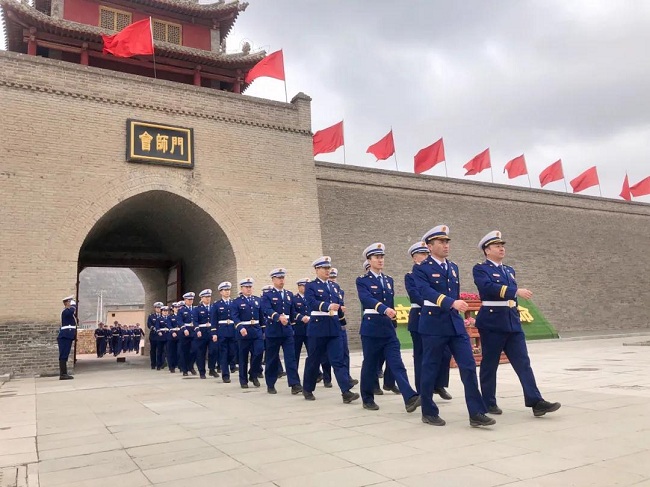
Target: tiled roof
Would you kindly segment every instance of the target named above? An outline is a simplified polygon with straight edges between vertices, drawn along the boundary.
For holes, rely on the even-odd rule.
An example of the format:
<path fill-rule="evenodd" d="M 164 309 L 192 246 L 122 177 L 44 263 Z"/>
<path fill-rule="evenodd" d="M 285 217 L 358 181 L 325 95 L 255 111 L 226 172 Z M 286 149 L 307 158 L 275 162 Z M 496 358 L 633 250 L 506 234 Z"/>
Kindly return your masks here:
<path fill-rule="evenodd" d="M 73 39 L 81 40 L 91 43 L 102 44 L 101 34 L 113 34 L 115 33 L 99 27 L 51 17 L 29 6 L 15 0 L 0 0 L 0 7 L 2 7 L 2 16 L 5 26 L 6 43 L 8 50 L 19 52 L 25 52 L 25 46 L 23 40 L 23 25 L 35 27 L 39 31 L 46 32 Z M 154 41 L 154 47 L 157 56 L 189 61 L 197 64 L 236 69 L 248 70 L 266 56 L 265 52 L 227 54 L 188 47 L 160 41 Z M 174 0 L 151 0 L 161 2 L 182 3 Z"/>

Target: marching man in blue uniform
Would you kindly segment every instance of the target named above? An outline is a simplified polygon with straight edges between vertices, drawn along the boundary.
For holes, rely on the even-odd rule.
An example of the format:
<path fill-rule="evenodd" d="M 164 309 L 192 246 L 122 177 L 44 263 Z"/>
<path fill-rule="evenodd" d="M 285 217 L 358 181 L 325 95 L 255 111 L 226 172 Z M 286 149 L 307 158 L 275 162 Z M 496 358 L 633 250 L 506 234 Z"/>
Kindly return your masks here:
<path fill-rule="evenodd" d="M 77 324 L 77 319 L 75 315 L 76 311 L 76 303 L 73 295 L 63 298 L 64 309 L 61 314 L 61 326 L 58 335 L 57 340 L 59 352 L 59 358 L 60 380 L 68 380 L 75 378 L 67 373 L 67 363 L 73 342 L 75 340 Z"/>
<path fill-rule="evenodd" d="M 465 391 L 465 397 L 469 415 L 469 424 L 474 427 L 491 425 L 497 422 L 486 415 L 487 409 L 479 392 L 475 361 L 470 341 L 464 325 L 464 318 L 460 315 L 469 308 L 466 302 L 459 299 L 460 293 L 459 271 L 457 265 L 447 259 L 449 252 L 449 228 L 441 224 L 428 231 L 421 239 L 426 243 L 431 255 L 419 263 L 414 265 L 412 272 L 415 285 L 423 300 L 418 330 L 422 341 L 422 362 L 420 392 L 422 399 L 422 422 L 440 427 L 447 423 L 439 416 L 439 410 L 433 399 L 436 381 L 448 346 L 458 366 Z"/>
<path fill-rule="evenodd" d="M 198 294 L 202 302 L 193 309 L 192 315 L 194 326 L 194 335 L 192 345 L 195 355 L 197 368 L 201 379 L 206 379 L 206 357 L 209 341 L 211 340 L 210 331 L 211 326 L 210 321 L 211 301 L 212 289 L 205 289 Z"/>
<path fill-rule="evenodd" d="M 236 334 L 239 346 L 239 379 L 241 388 L 248 388 L 248 380 L 252 382 L 255 387 L 260 387 L 258 372 L 261 368 L 261 363 L 264 346 L 261 327 L 262 314 L 260 307 L 260 298 L 253 295 L 253 278 L 244 278 L 239 283 L 242 294 L 231 303 L 232 318 L 236 330 Z"/>
<path fill-rule="evenodd" d="M 345 304 L 345 294 L 337 280 L 338 276 L 338 269 L 331 267 L 329 275 L 329 282 L 334 286 L 335 290 L 339 293 L 341 305 L 339 312 L 339 317 L 341 324 L 341 342 L 343 349 L 344 363 L 352 386 L 358 385 L 359 381 L 351 377 L 350 372 L 350 358 L 347 328 L 347 321 L 345 317 L 345 313 L 346 309 Z M 331 372 L 330 374 L 330 381 L 331 379 Z"/>
<path fill-rule="evenodd" d="M 217 326 L 217 334 L 219 349 L 219 356 L 222 378 L 223 383 L 230 383 L 231 364 L 234 360 L 238 360 L 238 348 L 236 339 L 234 322 L 232 318 L 231 299 L 230 299 L 232 284 L 227 281 L 218 284 L 218 289 L 221 299 L 213 304 L 212 309 L 211 323 Z"/>
<path fill-rule="evenodd" d="M 424 301 L 415 284 L 412 272 L 408 272 L 405 276 L 405 288 L 409 297 L 411 305 L 408 320 L 408 330 L 412 338 L 416 390 L 420 392 L 422 354 L 422 341 L 418 329 L 421 313 L 421 309 Z M 451 353 L 448 347 L 446 347 L 434 389 L 435 393 L 440 395 L 442 399 L 451 400 L 452 396 L 444 389 L 448 387 L 450 367 Z M 409 249 L 408 252 L 412 259 L 414 264 L 418 264 L 426 259 L 429 255 L 429 251 L 427 245 L 422 241 L 413 244 Z"/>
<path fill-rule="evenodd" d="M 136 323 L 134 330 L 134 347 L 136 354 L 139 354 L 140 348 L 140 342 L 142 338 L 143 331 L 141 328 L 139 323 Z"/>
<path fill-rule="evenodd" d="M 272 289 L 261 297 L 261 310 L 266 319 L 267 323 L 265 335 L 266 339 L 265 379 L 267 386 L 267 393 L 272 394 L 277 394 L 275 386 L 280 368 L 280 359 L 279 352 L 282 347 L 288 383 L 292 394 L 296 395 L 302 392 L 295 355 L 294 332 L 291 323 L 295 314 L 294 299 L 293 293 L 284 289 L 286 270 L 281 267 L 271 270 L 270 275 L 273 284 Z"/>
<path fill-rule="evenodd" d="M 181 302 L 174 302 L 172 305 L 172 309 L 167 318 L 167 325 L 169 329 L 167 340 L 167 360 L 170 373 L 175 373 L 178 365 L 178 342 L 180 338 L 180 331 L 181 317 L 178 313 L 183 303 Z"/>
<path fill-rule="evenodd" d="M 147 319 L 147 328 L 149 331 L 150 355 L 150 364 L 152 370 L 156 368 L 157 350 L 158 345 L 159 341 L 155 340 L 156 335 L 155 331 L 156 327 L 156 323 L 158 319 L 161 315 L 161 308 L 164 304 L 161 302 L 156 302 L 153 304 L 154 312 L 149 315 Z"/>
<path fill-rule="evenodd" d="M 377 368 L 381 358 L 385 360 L 393 375 L 405 402 L 406 411 L 410 413 L 415 411 L 420 405 L 420 396 L 409 384 L 406 370 L 401 357 L 399 340 L 396 333 L 395 322 L 397 314 L 394 308 L 394 283 L 392 277 L 388 276 L 383 273 L 385 255 L 385 246 L 381 243 L 373 243 L 364 250 L 363 254 L 370 264 L 370 271 L 356 279 L 356 287 L 363 311 L 362 321 L 360 331 L 364 358 L 361 373 L 361 392 L 364 409 L 373 410 L 378 410 L 379 406 L 375 403 L 374 392 L 377 382 Z"/>
<path fill-rule="evenodd" d="M 156 335 L 157 347 L 156 370 L 162 370 L 167 359 L 166 355 L 167 339 L 169 330 L 168 326 L 169 306 L 161 306 L 161 316 L 157 318 L 156 325 Z"/>
<path fill-rule="evenodd" d="M 319 366 L 325 356 L 329 359 L 342 395 L 343 402 L 348 404 L 360 398 L 359 394 L 351 392 L 350 378 L 345 366 L 341 341 L 341 325 L 338 313 L 341 306 L 339 294 L 333 286 L 328 282 L 331 260 L 330 256 L 324 256 L 317 259 L 312 263 L 317 277 L 305 286 L 305 295 L 307 307 L 310 311 L 310 320 L 307 328 L 308 340 L 308 354 L 305 365 L 303 385 L 303 394 L 306 400 L 316 400 L 313 394 L 319 372 Z"/>
<path fill-rule="evenodd" d="M 295 313 L 292 318 L 293 322 L 294 336 L 294 352 L 296 360 L 296 366 L 298 367 L 303 346 L 307 347 L 307 325 L 309 321 L 309 313 L 304 295 L 305 291 L 305 285 L 309 282 L 310 278 L 304 278 L 297 281 L 298 292 L 294 296 L 294 305 Z"/>
<path fill-rule="evenodd" d="M 513 268 L 503 264 L 505 253 L 505 242 L 500 231 L 492 231 L 481 239 L 478 246 L 487 259 L 473 268 L 473 278 L 478 289 L 482 304 L 476 318 L 476 324 L 481 338 L 482 352 L 482 360 L 480 368 L 480 381 L 483 398 L 490 414 L 502 414 L 502 410 L 497 406 L 496 394 L 497 370 L 501 353 L 505 352 L 522 385 L 524 396 L 525 406 L 532 408 L 534 416 L 538 417 L 557 410 L 562 406 L 557 402 L 552 403 L 544 400 L 537 386 L 529 358 L 524 334 L 520 320 L 517 298 L 531 299 L 533 292 L 518 286 Z"/>
<path fill-rule="evenodd" d="M 193 376 L 197 374 L 194 368 L 195 357 L 192 348 L 192 344 L 194 335 L 193 312 L 193 301 L 195 297 L 195 292 L 188 292 L 182 295 L 184 301 L 182 306 L 179 310 L 180 336 L 179 345 L 179 365 L 184 377 L 188 376 L 191 371 Z"/>

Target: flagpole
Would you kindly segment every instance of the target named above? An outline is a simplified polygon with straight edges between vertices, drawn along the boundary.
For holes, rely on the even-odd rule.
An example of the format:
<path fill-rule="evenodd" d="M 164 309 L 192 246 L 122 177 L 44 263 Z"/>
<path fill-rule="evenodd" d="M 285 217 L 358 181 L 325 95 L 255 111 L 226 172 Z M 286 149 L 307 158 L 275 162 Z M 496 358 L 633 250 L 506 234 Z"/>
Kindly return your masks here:
<path fill-rule="evenodd" d="M 444 161 L 445 173 L 446 177 L 448 177 L 448 173 L 446 160 Z"/>
<path fill-rule="evenodd" d="M 492 166 L 490 166 L 491 172 L 491 182 L 494 183 L 493 170 Z"/>
<path fill-rule="evenodd" d="M 396 169 L 396 171 L 399 171 L 397 158 L 396 157 L 396 151 L 394 151 L 394 157 Z"/>
<path fill-rule="evenodd" d="M 565 187 L 565 192 L 568 193 L 568 187 L 566 181 L 566 177 L 563 178 L 563 179 Z"/>
<path fill-rule="evenodd" d="M 157 79 L 156 63 L 155 58 L 155 51 L 154 42 L 153 31 L 152 18 L 150 15 L 150 29 L 152 42 L 152 46 L 153 54 L 152 53 L 153 58 L 153 62 L 154 78 Z"/>
<path fill-rule="evenodd" d="M 345 144 L 344 125 L 344 119 L 342 119 L 343 140 L 343 151 L 344 165 L 346 165 L 346 155 Z"/>
<path fill-rule="evenodd" d="M 392 125 L 390 131 L 393 141 L 393 147 L 394 151 L 393 153 L 395 162 L 396 170 L 397 171 L 399 171 L 397 158 L 396 157 L 396 152 L 394 144 L 394 136 L 392 128 Z"/>
<path fill-rule="evenodd" d="M 284 80 L 285 99 L 285 102 L 288 103 L 288 99 L 287 88 L 286 80 Z"/>
<path fill-rule="evenodd" d="M 599 189 L 599 193 L 602 198 L 602 192 L 600 182 L 598 185 Z"/>
<path fill-rule="evenodd" d="M 527 172 L 527 176 L 529 183 L 529 188 L 532 188 L 532 185 L 529 174 Z"/>

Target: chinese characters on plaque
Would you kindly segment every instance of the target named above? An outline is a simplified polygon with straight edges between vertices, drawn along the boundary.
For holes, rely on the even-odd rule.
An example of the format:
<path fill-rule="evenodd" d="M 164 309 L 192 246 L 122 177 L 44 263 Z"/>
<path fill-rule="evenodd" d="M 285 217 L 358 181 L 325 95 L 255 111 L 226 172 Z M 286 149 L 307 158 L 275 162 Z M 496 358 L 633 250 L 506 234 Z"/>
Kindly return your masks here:
<path fill-rule="evenodd" d="M 142 162 L 146 163 L 170 165 L 193 168 L 194 162 L 193 129 L 127 119 L 127 148 L 126 159 L 130 162 Z"/>

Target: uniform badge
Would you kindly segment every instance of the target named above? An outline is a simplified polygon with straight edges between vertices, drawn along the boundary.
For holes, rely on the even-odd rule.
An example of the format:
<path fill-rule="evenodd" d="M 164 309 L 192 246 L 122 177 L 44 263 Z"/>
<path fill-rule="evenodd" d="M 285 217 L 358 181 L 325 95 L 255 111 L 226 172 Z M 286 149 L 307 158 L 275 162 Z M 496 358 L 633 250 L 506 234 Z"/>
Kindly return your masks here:
<path fill-rule="evenodd" d="M 439 274 L 432 274 L 432 277 L 437 278 L 441 277 L 441 275 Z"/>
<path fill-rule="evenodd" d="M 322 289 L 318 289 L 318 292 L 322 293 L 325 291 Z"/>
<path fill-rule="evenodd" d="M 501 275 L 497 273 L 493 273 L 494 278 L 495 277 L 499 277 Z"/>
<path fill-rule="evenodd" d="M 457 277 L 456 274 L 455 270 L 453 268 L 452 270 L 452 274 L 454 278 Z"/>
<path fill-rule="evenodd" d="M 255 305 L 258 306 L 259 306 L 259 305 L 258 301 L 255 301 Z"/>
<path fill-rule="evenodd" d="M 375 285 L 371 285 L 371 287 L 370 285 L 371 289 L 376 289 L 379 287 Z"/>
<path fill-rule="evenodd" d="M 391 287 L 390 283 L 388 283 L 387 281 L 387 287 L 390 291 Z"/>

